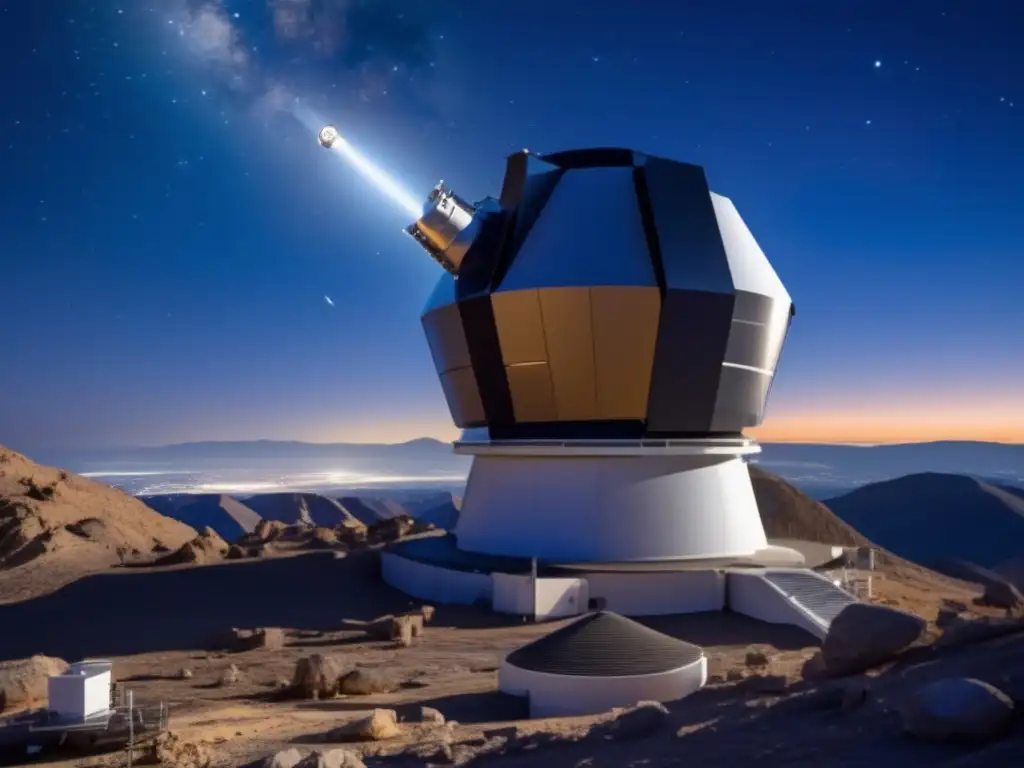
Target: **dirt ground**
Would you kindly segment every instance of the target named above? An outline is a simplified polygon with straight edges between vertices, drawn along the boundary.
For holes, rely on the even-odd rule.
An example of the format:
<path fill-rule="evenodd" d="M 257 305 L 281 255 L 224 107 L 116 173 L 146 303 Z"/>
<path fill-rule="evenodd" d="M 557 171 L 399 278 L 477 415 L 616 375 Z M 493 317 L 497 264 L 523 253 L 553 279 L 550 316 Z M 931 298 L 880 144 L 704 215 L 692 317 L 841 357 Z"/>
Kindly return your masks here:
<path fill-rule="evenodd" d="M 0 606 L 0 659 L 44 653 L 72 660 L 89 656 L 113 658 L 115 678 L 142 704 L 164 702 L 170 708 L 170 729 L 181 738 L 206 744 L 219 766 L 241 766 L 293 745 L 303 751 L 341 745 L 361 754 L 368 766 L 449 764 L 436 756 L 442 730 L 414 724 L 421 706 L 433 707 L 458 725 L 448 729 L 457 765 L 625 767 L 750 765 L 969 766 L 1021 764 L 1014 756 L 1024 748 L 1024 735 L 979 750 L 923 745 L 901 737 L 895 708 L 912 681 L 960 669 L 1005 685 L 1017 685 L 1015 668 L 1024 674 L 1024 638 L 1005 638 L 970 650 L 937 655 L 921 647 L 874 680 L 872 702 L 853 714 L 843 715 L 826 702 L 829 683 L 804 681 L 801 669 L 819 646 L 816 639 L 796 628 L 765 624 L 728 612 L 653 618 L 648 625 L 703 647 L 709 659 L 709 686 L 684 700 L 670 704 L 669 722 L 652 736 L 630 742 L 606 741 L 590 727 L 611 715 L 555 720 L 527 720 L 523 701 L 497 693 L 497 669 L 504 654 L 561 626 L 565 622 L 527 623 L 471 608 L 442 607 L 415 646 L 406 649 L 338 628 L 342 619 L 367 619 L 419 605 L 380 581 L 374 552 L 344 556 L 322 552 L 200 566 L 119 570 L 88 576 L 38 599 Z M 393 693 L 315 701 L 282 700 L 276 690 L 277 681 L 290 679 L 297 659 L 315 653 L 339 654 L 352 667 L 383 668 L 401 686 Z M 978 590 L 914 567 L 884 571 L 873 580 L 874 601 L 909 609 L 932 621 L 943 600 L 971 601 Z M 408 721 L 399 740 L 327 746 L 323 734 L 378 707 L 394 709 Z M 285 627 L 287 644 L 282 650 L 216 651 L 213 640 L 229 627 Z M 38 765 L 85 766 L 125 764 L 123 753 Z M 218 686 L 221 674 L 232 663 L 243 672 L 240 683 Z M 747 653 L 762 650 L 770 660 L 768 668 L 747 668 Z M 183 667 L 192 671 L 191 679 L 177 679 Z"/>

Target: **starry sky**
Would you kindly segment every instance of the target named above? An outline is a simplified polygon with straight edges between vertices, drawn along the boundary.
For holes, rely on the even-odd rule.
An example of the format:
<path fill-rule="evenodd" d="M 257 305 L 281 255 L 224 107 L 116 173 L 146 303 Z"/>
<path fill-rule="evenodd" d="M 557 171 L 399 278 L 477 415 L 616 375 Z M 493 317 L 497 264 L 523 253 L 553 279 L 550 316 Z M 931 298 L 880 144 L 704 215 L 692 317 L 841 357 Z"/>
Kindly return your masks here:
<path fill-rule="evenodd" d="M 624 146 L 704 165 L 713 189 L 731 198 L 792 294 L 798 310 L 760 437 L 765 440 L 881 442 L 957 438 L 1024 442 L 1024 68 L 1024 13 L 1016 0 L 730 0 L 679 2 L 404 2 L 385 0 L 0 0 L 0 442 L 20 450 L 262 438 L 326 441 L 397 441 L 424 435 L 455 436 L 417 319 L 440 269 L 401 230 L 409 218 L 336 155 L 324 152 L 290 105 L 320 113 L 418 200 L 442 177 L 468 200 L 498 193 L 507 153 L 601 145 Z"/>

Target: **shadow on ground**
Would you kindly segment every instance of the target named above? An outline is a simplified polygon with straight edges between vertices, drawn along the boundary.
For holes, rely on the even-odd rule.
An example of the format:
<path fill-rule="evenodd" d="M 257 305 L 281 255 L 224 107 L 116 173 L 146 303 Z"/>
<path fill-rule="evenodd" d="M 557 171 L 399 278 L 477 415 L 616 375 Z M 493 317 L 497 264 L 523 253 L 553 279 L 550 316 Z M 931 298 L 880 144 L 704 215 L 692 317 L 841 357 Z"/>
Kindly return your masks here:
<path fill-rule="evenodd" d="M 92 656 L 117 656 L 160 651 L 209 648 L 215 637 L 230 627 L 276 626 L 313 630 L 336 629 L 343 618 L 367 620 L 385 613 L 409 609 L 409 598 L 380 581 L 378 560 L 372 553 L 339 558 L 328 552 L 252 561 L 159 570 L 124 570 L 85 577 L 51 594 L 20 603 L 0 605 L 0 661 L 42 653 L 72 660 Z"/>

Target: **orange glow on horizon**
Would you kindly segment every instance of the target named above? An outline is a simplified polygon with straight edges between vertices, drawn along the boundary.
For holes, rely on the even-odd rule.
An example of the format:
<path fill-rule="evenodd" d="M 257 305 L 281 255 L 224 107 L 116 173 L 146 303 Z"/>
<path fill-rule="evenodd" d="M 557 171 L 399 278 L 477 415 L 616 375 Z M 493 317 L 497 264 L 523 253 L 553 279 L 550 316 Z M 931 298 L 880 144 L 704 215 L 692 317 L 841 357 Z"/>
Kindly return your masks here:
<path fill-rule="evenodd" d="M 1008 419 L 1006 414 L 987 413 L 936 415 L 876 412 L 868 414 L 853 413 L 831 414 L 827 413 L 787 414 L 767 419 L 762 426 L 747 432 L 763 442 L 840 443 L 900 443 L 948 440 L 983 441 L 1007 443 L 1024 443 L 1024 414 Z M 444 441 L 453 441 L 461 432 L 449 422 L 424 421 L 351 425 L 348 429 L 324 431 L 317 430 L 304 438 L 316 442 L 398 443 L 423 437 L 430 437 Z"/>

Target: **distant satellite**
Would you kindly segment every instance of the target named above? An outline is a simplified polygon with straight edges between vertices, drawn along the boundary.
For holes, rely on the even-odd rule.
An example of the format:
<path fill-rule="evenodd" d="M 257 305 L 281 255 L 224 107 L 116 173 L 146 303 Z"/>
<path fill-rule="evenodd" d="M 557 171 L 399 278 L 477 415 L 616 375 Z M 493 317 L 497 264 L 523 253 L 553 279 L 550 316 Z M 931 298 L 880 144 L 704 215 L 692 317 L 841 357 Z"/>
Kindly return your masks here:
<path fill-rule="evenodd" d="M 333 301 L 331 297 L 326 295 L 324 295 L 324 299 L 327 304 L 332 307 L 334 307 L 335 306 Z"/>

